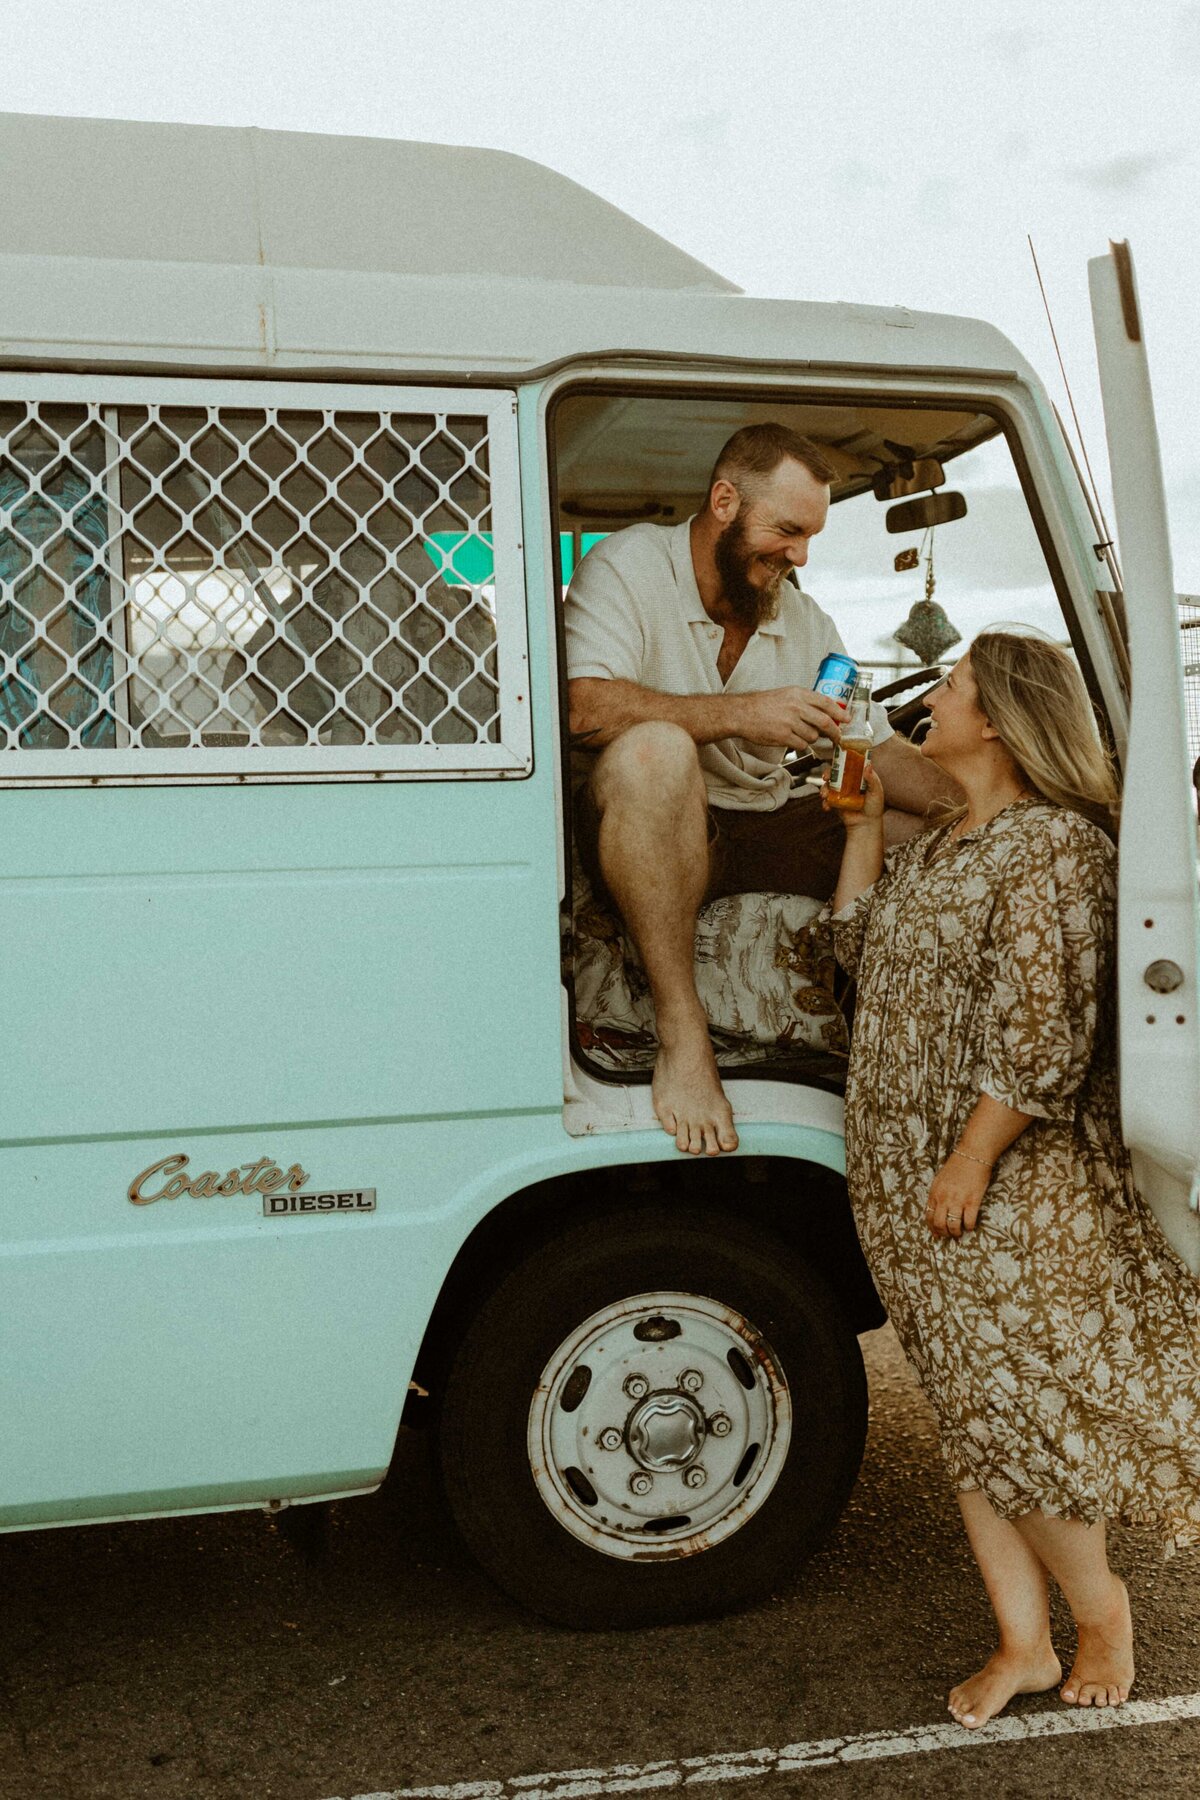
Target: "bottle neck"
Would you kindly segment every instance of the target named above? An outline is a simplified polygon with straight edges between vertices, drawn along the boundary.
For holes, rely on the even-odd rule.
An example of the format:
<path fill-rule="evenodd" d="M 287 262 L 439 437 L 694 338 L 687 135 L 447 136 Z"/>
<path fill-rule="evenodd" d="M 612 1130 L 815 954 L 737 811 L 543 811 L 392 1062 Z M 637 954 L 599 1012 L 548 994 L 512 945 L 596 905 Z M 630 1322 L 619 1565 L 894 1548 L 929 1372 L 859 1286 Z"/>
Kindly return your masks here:
<path fill-rule="evenodd" d="M 871 687 L 870 679 L 860 676 L 855 685 L 850 701 L 847 722 L 843 728 L 843 732 L 855 729 L 860 733 L 865 726 L 869 730 L 870 717 Z"/>

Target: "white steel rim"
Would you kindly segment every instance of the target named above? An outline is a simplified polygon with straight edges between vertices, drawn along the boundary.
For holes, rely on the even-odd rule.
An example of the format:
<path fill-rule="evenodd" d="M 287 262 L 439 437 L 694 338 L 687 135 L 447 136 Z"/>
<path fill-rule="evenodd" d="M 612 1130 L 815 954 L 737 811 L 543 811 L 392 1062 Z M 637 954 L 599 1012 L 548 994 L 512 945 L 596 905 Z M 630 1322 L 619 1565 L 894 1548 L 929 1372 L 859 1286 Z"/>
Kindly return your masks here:
<path fill-rule="evenodd" d="M 664 1291 L 625 1298 L 594 1313 L 557 1348 L 541 1373 L 530 1408 L 527 1453 L 538 1494 L 561 1526 L 592 1549 L 614 1558 L 640 1562 L 679 1559 L 713 1547 L 743 1527 L 765 1502 L 783 1469 L 791 1439 L 792 1407 L 784 1369 L 760 1331 L 739 1312 L 709 1297 Z"/>

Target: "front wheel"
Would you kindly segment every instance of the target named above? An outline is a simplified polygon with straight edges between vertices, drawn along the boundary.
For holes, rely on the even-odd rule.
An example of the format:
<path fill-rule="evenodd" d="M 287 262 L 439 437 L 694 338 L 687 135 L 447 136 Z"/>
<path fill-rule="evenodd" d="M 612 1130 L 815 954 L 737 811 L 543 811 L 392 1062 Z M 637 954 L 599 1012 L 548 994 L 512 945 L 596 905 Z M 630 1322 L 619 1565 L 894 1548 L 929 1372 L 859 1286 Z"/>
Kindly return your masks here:
<path fill-rule="evenodd" d="M 655 1207 L 590 1217 L 528 1252 L 486 1299 L 459 1346 L 447 1381 L 438 1435 L 442 1477 L 453 1514 L 470 1548 L 500 1586 L 537 1613 L 575 1627 L 619 1627 L 687 1620 L 744 1604 L 789 1577 L 831 1529 L 854 1483 L 866 1433 L 866 1387 L 859 1347 L 837 1300 L 821 1277 L 771 1234 L 716 1208 L 670 1211 Z"/>

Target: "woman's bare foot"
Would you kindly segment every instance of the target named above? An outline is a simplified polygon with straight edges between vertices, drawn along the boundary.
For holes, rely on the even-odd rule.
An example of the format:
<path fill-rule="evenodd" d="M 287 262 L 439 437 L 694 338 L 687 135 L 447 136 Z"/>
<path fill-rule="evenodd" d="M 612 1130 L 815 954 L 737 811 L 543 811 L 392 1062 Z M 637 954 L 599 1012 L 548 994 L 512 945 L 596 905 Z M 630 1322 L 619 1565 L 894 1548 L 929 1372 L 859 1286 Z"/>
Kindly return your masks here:
<path fill-rule="evenodd" d="M 1026 1652 L 997 1650 L 980 1671 L 953 1689 L 949 1696 L 949 1711 L 960 1724 L 969 1729 L 977 1729 L 1002 1711 L 1016 1694 L 1041 1692 L 1055 1687 L 1062 1678 L 1061 1664 L 1048 1641 L 1043 1647 Z"/>
<path fill-rule="evenodd" d="M 655 1112 L 665 1131 L 674 1136 L 679 1151 L 712 1155 L 737 1149 L 738 1141 L 731 1108 L 721 1084 L 706 1022 L 702 1016 L 673 1026 L 659 1019 L 660 1048 L 652 1081 L 652 1095 Z"/>
<path fill-rule="evenodd" d="M 1128 1594 L 1124 1584 L 1114 1575 L 1114 1597 L 1107 1613 L 1087 1624 L 1077 1622 L 1078 1646 L 1073 1667 L 1059 1695 L 1065 1703 L 1080 1706 L 1119 1705 L 1127 1699 L 1134 1681 L 1133 1630 Z"/>

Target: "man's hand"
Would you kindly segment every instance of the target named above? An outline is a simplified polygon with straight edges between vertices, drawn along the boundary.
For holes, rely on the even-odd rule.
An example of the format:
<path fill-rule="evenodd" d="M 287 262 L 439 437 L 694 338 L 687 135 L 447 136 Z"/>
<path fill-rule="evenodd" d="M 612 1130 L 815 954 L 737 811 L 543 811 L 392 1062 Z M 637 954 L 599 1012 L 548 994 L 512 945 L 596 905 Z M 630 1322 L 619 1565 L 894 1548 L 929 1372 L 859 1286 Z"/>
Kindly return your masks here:
<path fill-rule="evenodd" d="M 727 696 L 736 706 L 736 736 L 750 742 L 804 750 L 822 736 L 836 743 L 847 711 L 844 705 L 828 696 L 798 686 Z"/>

